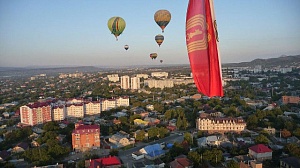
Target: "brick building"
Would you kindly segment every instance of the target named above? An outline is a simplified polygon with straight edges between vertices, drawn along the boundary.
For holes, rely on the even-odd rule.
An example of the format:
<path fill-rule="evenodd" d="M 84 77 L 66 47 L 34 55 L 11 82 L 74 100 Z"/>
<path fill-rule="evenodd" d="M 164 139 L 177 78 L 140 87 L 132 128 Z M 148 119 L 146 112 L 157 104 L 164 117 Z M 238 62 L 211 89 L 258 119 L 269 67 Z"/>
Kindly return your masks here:
<path fill-rule="evenodd" d="M 32 125 L 42 124 L 47 122 L 52 121 L 51 114 L 51 107 L 50 103 L 46 102 L 35 102 L 37 103 L 33 103 L 26 105 L 20 107 L 20 116 L 21 124 L 29 125 L 34 126 Z"/>
<path fill-rule="evenodd" d="M 77 123 L 76 125 L 75 123 L 75 128 L 72 133 L 72 144 L 73 150 L 86 151 L 91 149 L 95 147 L 100 147 L 100 127 L 97 125 L 82 125 L 84 124 Z"/>

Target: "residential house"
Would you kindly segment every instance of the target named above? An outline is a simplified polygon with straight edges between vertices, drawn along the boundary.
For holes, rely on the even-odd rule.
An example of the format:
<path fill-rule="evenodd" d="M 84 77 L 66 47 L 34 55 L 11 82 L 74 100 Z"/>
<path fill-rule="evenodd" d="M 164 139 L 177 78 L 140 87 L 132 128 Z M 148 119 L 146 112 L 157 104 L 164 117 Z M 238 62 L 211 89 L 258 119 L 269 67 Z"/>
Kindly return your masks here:
<path fill-rule="evenodd" d="M 102 158 L 86 160 L 85 163 L 85 167 L 90 168 L 120 168 L 122 165 L 121 160 L 116 156 L 108 156 L 110 157 Z"/>
<path fill-rule="evenodd" d="M 149 145 L 139 150 L 140 152 L 144 154 L 147 159 L 152 160 L 156 159 L 162 156 L 164 156 L 165 152 L 161 147 L 161 145 L 159 144 L 152 144 L 154 145 Z"/>
<path fill-rule="evenodd" d="M 183 155 L 176 157 L 175 160 L 169 163 L 170 164 L 170 168 L 193 168 L 193 162 L 186 157 L 185 155 Z"/>
<path fill-rule="evenodd" d="M 249 155 L 255 159 L 259 161 L 267 160 L 268 159 L 272 159 L 272 150 L 268 148 L 268 147 L 263 144 L 259 144 L 249 147 Z"/>
<path fill-rule="evenodd" d="M 132 144 L 127 137 L 120 134 L 116 134 L 112 135 L 109 139 L 109 142 L 113 144 L 118 148 L 126 146 Z"/>
<path fill-rule="evenodd" d="M 275 128 L 271 128 L 269 125 L 268 128 L 264 128 L 263 130 L 267 132 L 269 133 L 267 134 L 274 135 L 275 135 L 275 130 L 276 132 Z"/>
<path fill-rule="evenodd" d="M 233 160 L 237 163 L 238 163 L 240 168 L 262 168 L 263 166 L 262 162 L 256 160 L 251 157 L 250 157 L 247 155 L 239 155 L 234 157 L 233 156 Z"/>
<path fill-rule="evenodd" d="M 10 155 L 11 153 L 5 150 L 4 150 L 0 152 L 0 162 L 2 162 L 6 160 Z"/>
<path fill-rule="evenodd" d="M 74 150 L 85 151 L 89 150 L 96 147 L 100 147 L 100 127 L 97 125 L 84 125 L 80 123 L 76 123 L 75 126 L 75 128 L 72 133 L 72 146 Z"/>
<path fill-rule="evenodd" d="M 23 152 L 28 149 L 29 149 L 29 147 L 28 143 L 24 142 L 22 142 L 18 143 L 14 148 L 13 146 L 12 153 L 18 153 Z"/>
<path fill-rule="evenodd" d="M 288 157 L 286 158 L 280 159 L 280 168 L 299 168 L 300 164 L 300 159 L 295 157 Z"/>
<path fill-rule="evenodd" d="M 134 122 L 134 124 L 141 127 L 145 127 L 149 125 L 148 124 L 149 122 L 141 120 L 142 119 L 135 119 Z"/>

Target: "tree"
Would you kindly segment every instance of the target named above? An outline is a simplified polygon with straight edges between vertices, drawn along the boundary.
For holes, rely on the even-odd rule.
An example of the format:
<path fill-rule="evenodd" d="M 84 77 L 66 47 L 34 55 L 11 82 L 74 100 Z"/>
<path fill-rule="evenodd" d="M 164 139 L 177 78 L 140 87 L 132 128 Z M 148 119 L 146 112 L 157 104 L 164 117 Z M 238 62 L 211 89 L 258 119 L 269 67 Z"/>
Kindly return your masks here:
<path fill-rule="evenodd" d="M 269 141 L 267 137 L 262 134 L 259 134 L 255 139 L 255 143 L 258 144 L 267 144 Z"/>
<path fill-rule="evenodd" d="M 184 135 L 184 140 L 187 141 L 191 146 L 193 143 L 193 139 L 192 134 L 188 133 L 190 132 L 185 132 Z"/>
<path fill-rule="evenodd" d="M 148 130 L 148 134 L 149 138 L 152 138 L 157 137 L 158 133 L 158 128 L 156 127 L 152 127 Z"/>
<path fill-rule="evenodd" d="M 141 131 L 137 132 L 136 136 L 136 140 L 139 141 L 143 141 L 145 138 L 145 131 L 143 130 L 139 130 Z"/>
<path fill-rule="evenodd" d="M 297 129 L 293 131 L 293 134 L 299 138 L 300 136 L 300 128 L 295 128 Z"/>
<path fill-rule="evenodd" d="M 227 164 L 227 168 L 239 168 L 239 164 L 232 160 L 230 160 Z"/>
<path fill-rule="evenodd" d="M 194 162 L 195 166 L 199 166 L 201 161 L 201 157 L 198 152 L 194 151 L 192 151 L 188 153 L 188 158 L 192 161 Z"/>

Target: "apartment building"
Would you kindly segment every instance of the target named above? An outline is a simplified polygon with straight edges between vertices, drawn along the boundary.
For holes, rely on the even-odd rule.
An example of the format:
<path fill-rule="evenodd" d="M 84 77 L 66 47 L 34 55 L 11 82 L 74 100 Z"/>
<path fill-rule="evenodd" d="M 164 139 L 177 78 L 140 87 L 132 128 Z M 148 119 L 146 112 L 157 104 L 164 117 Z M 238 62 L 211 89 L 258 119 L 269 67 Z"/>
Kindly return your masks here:
<path fill-rule="evenodd" d="M 20 107 L 20 116 L 21 124 L 29 125 L 33 126 L 38 124 L 42 124 L 47 122 L 52 121 L 51 108 L 51 107 L 50 103 L 46 102 L 35 102 L 37 103 L 33 103 L 26 105 Z"/>
<path fill-rule="evenodd" d="M 84 116 L 84 103 L 77 103 L 75 104 L 68 104 L 66 105 L 67 117 L 83 118 Z"/>
<path fill-rule="evenodd" d="M 121 107 L 121 106 L 128 107 L 129 105 L 129 97 L 117 97 L 119 98 L 105 99 L 101 100 L 101 111 L 106 111 L 114 108 Z"/>
<path fill-rule="evenodd" d="M 169 87 L 169 88 L 172 87 L 170 88 L 174 87 L 174 81 L 172 79 L 158 80 L 150 79 L 148 80 L 144 80 L 144 84 L 147 86 L 149 86 L 149 88 L 159 88 L 164 89 L 162 88 Z"/>
<path fill-rule="evenodd" d="M 152 72 L 151 75 L 153 77 L 163 78 L 167 78 L 168 77 L 168 73 L 166 72 Z"/>
<path fill-rule="evenodd" d="M 121 79 L 121 89 L 130 89 L 130 78 L 127 74 L 126 76 L 122 76 Z"/>
<path fill-rule="evenodd" d="M 136 77 L 141 78 L 147 79 L 149 76 L 148 74 L 137 74 Z"/>
<path fill-rule="evenodd" d="M 196 123 L 196 128 L 199 130 L 206 131 L 209 133 L 213 133 L 217 132 L 220 133 L 231 132 L 235 132 L 239 133 L 245 129 L 246 127 L 246 122 L 241 118 L 214 118 L 210 116 L 208 116 L 201 112 L 200 117 L 197 118 Z"/>
<path fill-rule="evenodd" d="M 133 91 L 134 90 L 140 89 L 140 78 L 136 77 L 132 77 L 130 81 L 131 83 L 130 87 Z"/>
<path fill-rule="evenodd" d="M 119 77 L 118 74 L 110 74 L 112 75 L 107 75 L 108 80 L 112 82 L 118 82 L 119 81 Z"/>
<path fill-rule="evenodd" d="M 52 117 L 53 121 L 61 121 L 65 119 L 66 117 L 66 107 L 63 105 L 59 105 L 61 106 L 53 106 L 53 110 L 52 108 L 53 113 Z"/>
<path fill-rule="evenodd" d="M 93 148 L 97 148 L 100 147 L 100 127 L 97 125 L 85 125 L 78 123 L 76 125 L 75 123 L 75 128 L 72 133 L 72 144 L 73 150 L 86 151 L 87 151 Z"/>
<path fill-rule="evenodd" d="M 88 101 L 90 102 L 85 102 L 85 114 L 87 115 L 91 115 L 100 114 L 101 110 L 101 106 L 100 101 Z"/>

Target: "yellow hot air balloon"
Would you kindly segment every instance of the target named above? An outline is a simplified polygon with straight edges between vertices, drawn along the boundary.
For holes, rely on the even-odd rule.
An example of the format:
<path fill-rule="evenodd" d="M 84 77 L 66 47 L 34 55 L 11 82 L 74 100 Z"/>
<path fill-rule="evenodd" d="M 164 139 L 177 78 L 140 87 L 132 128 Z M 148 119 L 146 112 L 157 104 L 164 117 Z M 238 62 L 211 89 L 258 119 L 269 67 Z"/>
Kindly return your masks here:
<path fill-rule="evenodd" d="M 119 39 L 117 38 L 124 30 L 126 26 L 126 23 L 124 19 L 120 17 L 116 16 L 114 17 L 112 17 L 109 19 L 107 24 L 109 29 L 111 32 L 116 38 L 117 41 Z"/>
<path fill-rule="evenodd" d="M 166 26 L 167 26 L 171 19 L 171 13 L 167 10 L 158 10 L 154 15 L 154 19 L 157 24 L 159 25 L 162 30 L 163 33 Z"/>

